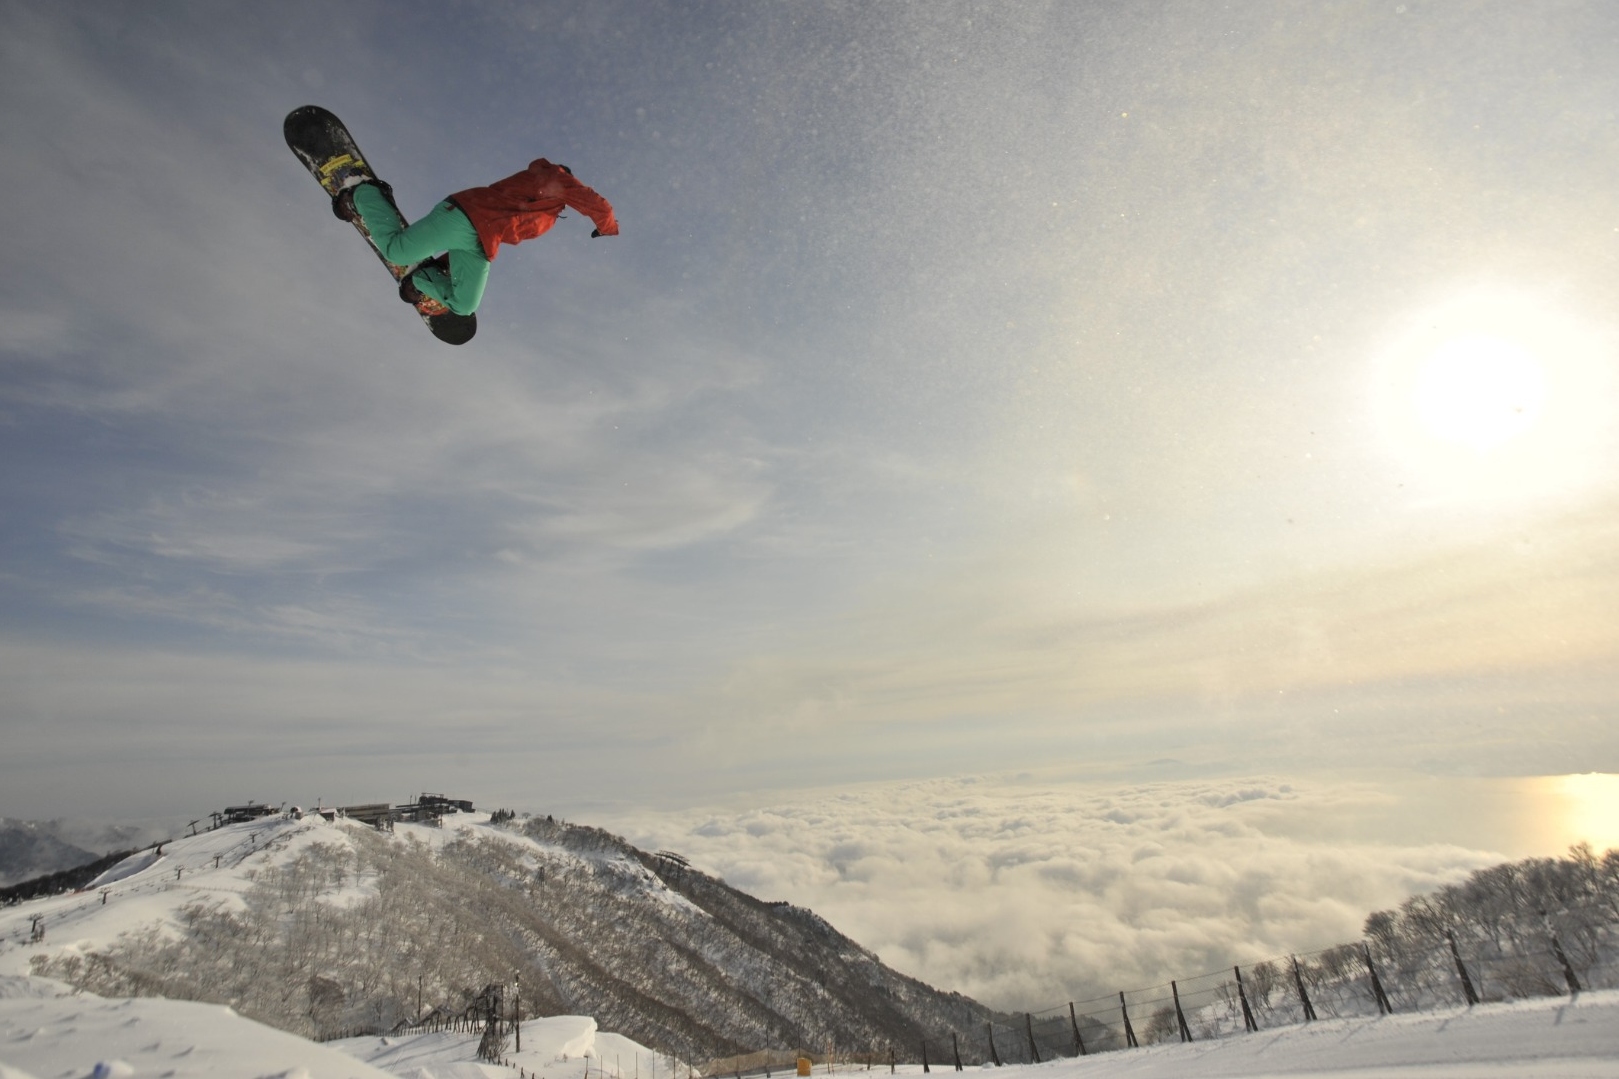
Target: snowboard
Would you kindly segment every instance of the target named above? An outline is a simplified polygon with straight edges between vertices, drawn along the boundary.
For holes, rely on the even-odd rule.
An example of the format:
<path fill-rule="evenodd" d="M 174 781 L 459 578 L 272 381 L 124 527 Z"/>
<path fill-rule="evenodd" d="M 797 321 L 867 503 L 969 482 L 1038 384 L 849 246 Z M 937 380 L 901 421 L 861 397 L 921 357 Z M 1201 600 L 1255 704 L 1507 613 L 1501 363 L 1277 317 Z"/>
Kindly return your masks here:
<path fill-rule="evenodd" d="M 345 188 L 360 182 L 377 180 L 343 123 L 331 112 L 318 106 L 306 105 L 291 111 L 284 121 L 285 142 L 329 196 L 334 197 Z M 455 345 L 463 344 L 474 336 L 477 324 L 475 315 L 458 315 L 431 297 L 424 297 L 414 307 L 436 339 Z M 359 218 L 351 223 L 367 241 L 398 283 L 422 264 L 401 266 L 388 262 Z M 401 225 L 406 223 L 389 193 L 388 201 Z"/>

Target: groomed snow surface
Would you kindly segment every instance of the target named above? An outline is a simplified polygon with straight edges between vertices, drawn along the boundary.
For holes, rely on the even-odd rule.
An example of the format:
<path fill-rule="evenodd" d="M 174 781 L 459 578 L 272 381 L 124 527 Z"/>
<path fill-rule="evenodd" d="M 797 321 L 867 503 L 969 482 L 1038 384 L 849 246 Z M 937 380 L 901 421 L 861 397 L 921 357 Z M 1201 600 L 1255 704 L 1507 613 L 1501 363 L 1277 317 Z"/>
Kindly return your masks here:
<path fill-rule="evenodd" d="M 360 1037 L 318 1044 L 239 1016 L 227 1007 L 153 998 L 111 999 L 74 992 L 67 985 L 48 979 L 0 976 L 0 1079 L 79 1079 L 114 1076 L 231 1079 L 498 1079 L 536 1074 L 553 1079 L 583 1079 L 587 1065 L 592 1075 L 670 1079 L 669 1064 L 629 1039 L 597 1032 L 593 1018 L 566 1015 L 523 1022 L 523 1050 L 518 1053 L 508 1039 L 509 1067 L 476 1062 L 479 1034 L 444 1032 L 395 1037 Z"/>
<path fill-rule="evenodd" d="M 588 1073 L 610 1079 L 670 1079 L 667 1063 L 626 1039 L 596 1033 L 593 1019 L 560 1016 L 525 1023 L 523 1053 L 508 1052 L 512 1067 L 477 1063 L 475 1034 L 431 1033 L 412 1036 L 355 1038 L 319 1045 L 248 1020 L 221 1006 L 154 999 L 105 1000 L 44 979 L 11 977 L 0 981 L 0 1079 L 85 1079 L 105 1076 L 240 1079 L 368 1079 L 395 1076 L 405 1079 L 505 1079 L 537 1074 L 545 1079 L 582 1079 Z M 1376 1079 L 1604 1079 L 1619 1077 L 1619 992 L 1607 991 L 1569 1000 L 1537 1000 L 1437 1013 L 1328 1021 L 1204 1043 L 1164 1045 L 1000 1070 L 1030 1073 L 1025 1079 L 1197 1079 L 1209 1077 Z M 921 1068 L 907 1065 L 900 1072 L 915 1076 Z"/>
<path fill-rule="evenodd" d="M 0 1079 L 63 1079 L 139 1077 L 246 1079 L 275 1076 L 287 1079 L 391 1079 L 392 1074 L 364 1064 L 334 1048 L 322 1046 L 238 1016 L 225 1006 L 149 998 L 115 1000 L 74 993 L 64 984 L 35 978 L 0 977 L 0 1075 Z"/>

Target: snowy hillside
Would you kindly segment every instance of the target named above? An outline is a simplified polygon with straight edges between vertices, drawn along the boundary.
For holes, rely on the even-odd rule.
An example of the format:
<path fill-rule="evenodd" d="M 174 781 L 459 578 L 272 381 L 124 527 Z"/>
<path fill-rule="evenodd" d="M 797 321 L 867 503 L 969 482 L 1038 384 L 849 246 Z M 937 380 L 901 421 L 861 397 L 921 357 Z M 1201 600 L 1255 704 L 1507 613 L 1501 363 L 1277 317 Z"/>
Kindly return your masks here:
<path fill-rule="evenodd" d="M 114 1000 L 74 992 L 53 980 L 0 976 L 0 1079 L 18 1079 L 22 1076 L 168 1076 L 174 1079 L 259 1079 L 272 1076 L 290 1079 L 477 1079 L 546 1071 L 571 1074 L 588 1061 L 594 1069 L 649 1079 L 670 1075 L 670 1064 L 630 1040 L 597 1031 L 593 1019 L 577 1016 L 552 1017 L 524 1023 L 520 1053 L 509 1043 L 503 1055 L 510 1068 L 477 1063 L 478 1035 L 449 1032 L 398 1038 L 366 1037 L 320 1045 L 243 1018 L 225 1007 L 151 998 Z"/>
<path fill-rule="evenodd" d="M 515 1039 L 509 1037 L 500 1056 L 506 1067 L 475 1063 L 479 1035 L 444 1032 L 398 1037 L 361 1037 L 333 1042 L 329 1045 L 384 1071 L 413 1079 L 451 1079 L 473 1067 L 482 1067 L 484 1076 L 501 1077 L 532 1073 L 571 1077 L 589 1068 L 592 1075 L 617 1079 L 673 1079 L 686 1074 L 685 1066 L 621 1036 L 598 1031 L 594 1019 L 580 1016 L 556 1016 L 524 1022 L 521 1032 L 522 1050 L 515 1048 Z"/>
<path fill-rule="evenodd" d="M 525 1024 L 523 1052 L 504 1052 L 512 1067 L 476 1063 L 477 1035 L 440 1033 L 397 1038 L 357 1038 L 321 1045 L 252 1022 L 218 1006 L 150 999 L 112 1000 L 86 995 L 59 996 L 67 987 L 41 979 L 0 978 L 0 1079 L 160 1075 L 180 1079 L 527 1079 L 582 1079 L 587 1069 L 605 1079 L 671 1079 L 669 1063 L 631 1042 L 596 1033 L 591 1019 L 564 1016 Z M 1619 1076 L 1619 992 L 1586 994 L 1577 1001 L 1539 1000 L 1442 1013 L 1331 1021 L 1192 1045 L 1165 1045 L 1001 1070 L 1006 1079 L 1306 1079 L 1614 1079 Z M 913 1065 L 897 1069 L 909 1077 L 922 1070 Z"/>
<path fill-rule="evenodd" d="M 362 1064 L 346 1054 L 248 1020 L 221 1006 L 156 999 L 105 999 L 89 994 L 65 996 L 69 988 L 49 980 L 0 977 L 0 1079 L 167 1076 L 177 1079 L 257 1079 L 274 1076 L 290 1079 L 392 1079 L 393 1073 Z"/>
<path fill-rule="evenodd" d="M 525 1015 L 585 1014 L 643 1044 L 691 1061 L 767 1047 L 860 1048 L 914 1044 L 925 1030 L 979 1027 L 991 1014 L 978 1004 L 899 975 L 809 911 L 759 901 L 675 860 L 648 855 L 604 832 L 535 818 L 494 827 L 486 814 L 446 816 L 444 828 L 401 823 L 388 835 L 349 821 L 261 819 L 178 840 L 128 858 L 82 891 L 0 910 L 0 974 L 46 974 L 106 996 L 151 995 L 219 1003 L 278 1028 L 314 1037 L 393 1030 L 422 1013 L 463 1014 L 485 985 L 521 982 Z"/>

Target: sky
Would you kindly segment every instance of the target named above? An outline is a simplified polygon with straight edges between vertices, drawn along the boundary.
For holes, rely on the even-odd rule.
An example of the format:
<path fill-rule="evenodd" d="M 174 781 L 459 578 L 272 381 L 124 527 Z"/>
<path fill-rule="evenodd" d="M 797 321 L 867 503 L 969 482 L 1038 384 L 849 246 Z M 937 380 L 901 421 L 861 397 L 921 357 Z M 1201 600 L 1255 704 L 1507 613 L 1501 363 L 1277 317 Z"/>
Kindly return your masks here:
<path fill-rule="evenodd" d="M 1482 852 L 1535 853 L 1498 809 L 1537 777 L 1619 772 L 1619 354 L 1612 300 L 1619 287 L 1619 13 L 1605 3 L 528 3 L 0 3 L 0 185 L 10 196 L 0 294 L 0 817 L 193 815 L 247 800 L 361 803 L 434 790 L 671 836 L 843 785 L 917 807 L 914 784 L 1034 775 L 1078 806 L 1160 782 L 1194 805 L 1202 784 L 1287 785 L 1341 800 L 1362 782 L 1441 820 L 1423 840 L 1460 851 L 1402 861 L 1413 881 L 1464 872 Z M 306 102 L 336 111 L 409 216 L 547 156 L 613 201 L 623 235 L 594 241 L 580 216 L 495 260 L 475 342 L 455 350 L 430 338 L 280 140 L 280 118 Z M 1363 809 L 1365 841 L 1408 846 L 1409 820 Z M 1431 780 L 1455 797 L 1400 800 Z"/>

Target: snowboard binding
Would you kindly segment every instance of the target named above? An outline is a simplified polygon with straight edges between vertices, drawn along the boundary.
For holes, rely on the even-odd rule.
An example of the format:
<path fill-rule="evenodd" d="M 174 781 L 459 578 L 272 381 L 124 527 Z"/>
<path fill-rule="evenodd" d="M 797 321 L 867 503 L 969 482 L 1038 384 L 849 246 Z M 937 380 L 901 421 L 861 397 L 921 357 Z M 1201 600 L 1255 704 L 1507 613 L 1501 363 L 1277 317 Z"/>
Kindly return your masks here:
<path fill-rule="evenodd" d="M 448 312 L 449 308 L 421 291 L 415 284 L 415 276 L 425 270 L 436 269 L 447 276 L 449 272 L 449 255 L 445 253 L 424 261 L 402 276 L 400 280 L 399 293 L 401 300 L 415 306 L 425 314 L 440 314 Z"/>
<path fill-rule="evenodd" d="M 342 178 L 342 185 L 333 198 L 332 203 L 333 214 L 340 220 L 350 223 L 361 223 L 361 218 L 358 210 L 354 203 L 354 192 L 362 184 L 368 183 L 377 187 L 392 205 L 394 203 L 392 187 L 387 182 L 356 172 Z"/>

